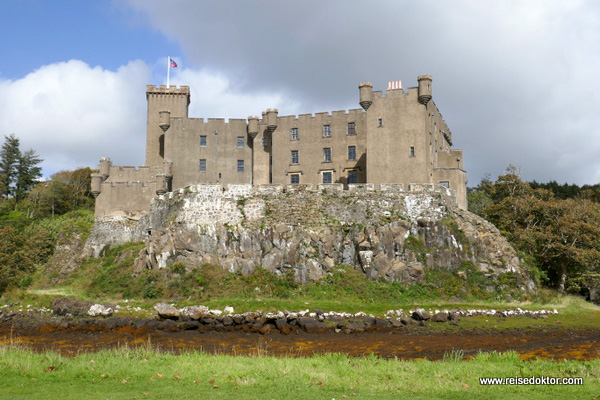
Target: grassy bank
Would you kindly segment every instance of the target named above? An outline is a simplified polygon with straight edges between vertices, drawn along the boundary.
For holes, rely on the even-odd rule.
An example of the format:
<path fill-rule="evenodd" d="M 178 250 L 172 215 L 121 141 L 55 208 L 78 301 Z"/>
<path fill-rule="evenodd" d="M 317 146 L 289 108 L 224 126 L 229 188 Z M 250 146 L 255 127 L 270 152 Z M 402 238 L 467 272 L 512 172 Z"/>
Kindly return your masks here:
<path fill-rule="evenodd" d="M 237 357 L 199 353 L 169 354 L 150 349 L 108 351 L 65 358 L 52 353 L 40 354 L 17 348 L 0 348 L 0 377 L 2 384 L 0 399 L 53 399 L 76 398 L 80 399 L 169 398 L 189 399 L 193 398 L 296 399 L 334 398 L 373 399 L 396 398 L 408 396 L 414 399 L 425 398 L 463 399 L 468 398 L 548 398 L 555 395 L 564 398 L 595 398 L 600 392 L 600 360 L 584 362 L 521 361 L 516 353 L 497 354 L 493 353 L 482 354 L 468 361 L 461 361 L 460 353 L 450 354 L 444 362 L 383 360 L 375 357 L 351 358 L 336 353 L 308 358 Z M 486 386 L 479 383 L 480 377 L 582 377 L 584 384 L 577 386 L 541 385 L 521 385 Z"/>

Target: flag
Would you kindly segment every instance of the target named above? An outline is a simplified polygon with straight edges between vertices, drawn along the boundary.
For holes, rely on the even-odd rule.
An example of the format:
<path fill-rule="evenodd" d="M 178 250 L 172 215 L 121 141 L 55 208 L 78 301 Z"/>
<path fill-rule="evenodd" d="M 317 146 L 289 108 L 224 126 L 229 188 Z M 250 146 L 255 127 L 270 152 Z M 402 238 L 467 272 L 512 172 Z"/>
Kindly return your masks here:
<path fill-rule="evenodd" d="M 173 68 L 177 68 L 178 66 L 176 62 L 172 59 L 170 59 L 170 67 Z"/>

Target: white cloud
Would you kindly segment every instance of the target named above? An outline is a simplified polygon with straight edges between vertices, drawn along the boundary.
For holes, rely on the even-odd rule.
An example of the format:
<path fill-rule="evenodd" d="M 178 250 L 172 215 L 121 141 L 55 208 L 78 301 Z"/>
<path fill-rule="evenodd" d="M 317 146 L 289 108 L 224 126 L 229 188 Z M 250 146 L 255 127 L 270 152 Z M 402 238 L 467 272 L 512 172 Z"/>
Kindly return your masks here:
<path fill-rule="evenodd" d="M 97 168 L 99 157 L 109 156 L 116 165 L 143 165 L 145 154 L 146 110 L 145 85 L 150 83 L 153 69 L 140 60 L 132 61 L 112 72 L 99 67 L 92 67 L 81 61 L 70 61 L 43 66 L 18 80 L 0 80 L 0 135 L 15 134 L 21 141 L 21 150 L 34 149 L 43 160 L 43 173 L 47 177 L 54 172 L 88 166 Z M 240 93 L 224 75 L 181 68 L 173 72 L 171 84 L 184 84 L 190 86 L 192 93 L 192 102 L 190 106 L 190 117 L 224 117 L 245 118 L 250 115 L 255 115 L 269 107 L 296 108 L 282 100 L 284 96 L 279 94 L 257 93 Z"/>
<path fill-rule="evenodd" d="M 223 74 L 182 68 L 174 71 L 171 77 L 170 85 L 186 85 L 190 87 L 191 95 L 191 101 L 189 111 L 189 117 L 196 118 L 240 118 L 244 119 L 252 115 L 261 116 L 261 112 L 269 108 L 278 108 L 281 114 L 296 112 L 298 105 L 292 101 L 286 100 L 286 96 L 280 93 L 254 92 L 243 91 L 237 87 Z"/>
<path fill-rule="evenodd" d="M 20 79 L 12 81 L 6 80 L 0 81 L 0 133 L 7 135 L 13 133 L 20 138 L 22 150 L 33 148 L 44 160 L 42 167 L 46 176 L 58 171 L 86 166 L 96 167 L 101 156 L 114 156 L 119 161 L 125 162 L 131 156 L 123 157 L 128 154 L 137 156 L 132 162 L 141 161 L 143 156 L 145 113 L 144 89 L 151 72 L 146 64 L 140 61 L 133 61 L 113 72 L 97 67 L 91 67 L 78 59 L 44 66 Z M 121 151 L 127 147 L 127 152 Z"/>

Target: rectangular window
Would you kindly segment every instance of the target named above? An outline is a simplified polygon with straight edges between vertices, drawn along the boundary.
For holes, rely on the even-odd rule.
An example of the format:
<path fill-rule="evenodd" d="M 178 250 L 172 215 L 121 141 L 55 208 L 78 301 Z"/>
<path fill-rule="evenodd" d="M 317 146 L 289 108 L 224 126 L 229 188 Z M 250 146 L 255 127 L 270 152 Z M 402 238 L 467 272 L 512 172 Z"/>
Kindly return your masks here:
<path fill-rule="evenodd" d="M 347 133 L 349 135 L 355 135 L 356 133 L 356 127 L 354 122 L 350 122 L 349 124 L 348 122 Z"/>
<path fill-rule="evenodd" d="M 300 178 L 300 174 L 293 174 L 291 175 L 290 176 L 290 183 L 293 184 L 299 184 Z"/>
<path fill-rule="evenodd" d="M 378 118 L 377 126 L 379 127 L 383 126 L 383 120 L 382 118 Z"/>
<path fill-rule="evenodd" d="M 298 128 L 291 128 L 291 133 L 290 131 L 291 139 L 292 140 L 299 140 L 299 135 Z"/>
<path fill-rule="evenodd" d="M 330 137 L 331 135 L 331 130 L 330 125 L 323 125 L 323 137 Z"/>
<path fill-rule="evenodd" d="M 356 160 L 356 146 L 348 146 L 348 160 Z"/>
<path fill-rule="evenodd" d="M 244 148 L 244 137 L 237 137 L 237 148 Z"/>
<path fill-rule="evenodd" d="M 200 147 L 206 147 L 207 145 L 207 136 L 200 136 Z"/>
<path fill-rule="evenodd" d="M 414 146 L 410 146 L 410 157 L 415 157 L 415 148 Z"/>
<path fill-rule="evenodd" d="M 243 173 L 245 168 L 244 167 L 244 160 L 237 160 L 237 172 L 239 173 Z"/>
<path fill-rule="evenodd" d="M 440 185 L 446 188 L 449 188 L 449 181 L 440 181 Z"/>
<path fill-rule="evenodd" d="M 331 149 L 329 148 L 323 148 L 323 162 L 331 162 Z"/>
<path fill-rule="evenodd" d="M 322 183 L 325 184 L 331 184 L 332 182 L 332 172 L 323 172 L 322 175 Z"/>
<path fill-rule="evenodd" d="M 207 160 L 205 159 L 200 159 L 199 162 L 199 172 L 206 172 L 207 166 Z"/>
<path fill-rule="evenodd" d="M 298 164 L 299 162 L 299 157 L 298 152 L 296 149 L 295 151 L 291 151 L 291 164 Z"/>
<path fill-rule="evenodd" d="M 263 147 L 267 147 L 267 138 L 264 138 L 263 136 L 262 141 L 262 145 Z"/>
<path fill-rule="evenodd" d="M 357 183 L 357 171 L 355 170 L 351 170 L 349 171 L 348 172 L 348 184 L 353 184 Z"/>

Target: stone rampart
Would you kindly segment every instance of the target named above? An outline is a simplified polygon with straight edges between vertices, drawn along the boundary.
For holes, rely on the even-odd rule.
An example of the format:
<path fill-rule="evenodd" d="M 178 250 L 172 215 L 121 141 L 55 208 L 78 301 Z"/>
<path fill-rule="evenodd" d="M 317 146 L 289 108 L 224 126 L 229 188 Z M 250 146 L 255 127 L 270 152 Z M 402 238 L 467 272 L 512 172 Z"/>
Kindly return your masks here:
<path fill-rule="evenodd" d="M 359 224 L 367 225 L 371 219 L 382 220 L 393 216 L 415 220 L 420 217 L 441 218 L 447 209 L 457 207 L 453 191 L 440 186 L 430 185 L 409 185 L 409 190 L 403 190 L 403 185 L 380 185 L 376 191 L 374 184 L 350 184 L 347 191 L 342 184 L 300 185 L 264 185 L 256 186 L 239 184 L 223 187 L 219 185 L 193 185 L 155 198 L 150 208 L 150 216 L 140 221 L 142 233 L 163 225 L 161 210 L 171 209 L 172 221 L 190 226 L 196 225 L 219 224 L 239 225 L 253 227 L 281 223 L 295 225 L 318 226 L 333 221 L 345 224 Z"/>
<path fill-rule="evenodd" d="M 155 176 L 153 181 L 130 181 L 118 182 L 106 181 L 101 184 L 101 190 L 100 194 L 96 199 L 96 204 L 95 211 L 96 217 L 105 217 L 109 216 L 116 217 L 125 217 L 136 220 L 149 212 L 149 205 L 156 194 L 158 183 Z"/>
<path fill-rule="evenodd" d="M 111 165 L 109 171 L 109 176 L 106 182 L 139 182 L 156 181 L 156 174 L 163 172 L 163 169 L 159 167 L 154 167 L 142 166 L 138 167 L 130 166 L 117 166 Z"/>

